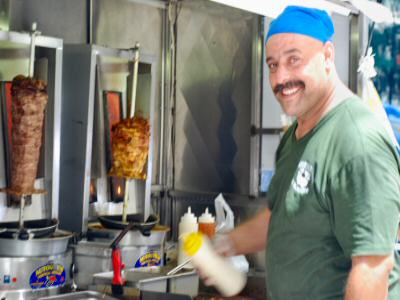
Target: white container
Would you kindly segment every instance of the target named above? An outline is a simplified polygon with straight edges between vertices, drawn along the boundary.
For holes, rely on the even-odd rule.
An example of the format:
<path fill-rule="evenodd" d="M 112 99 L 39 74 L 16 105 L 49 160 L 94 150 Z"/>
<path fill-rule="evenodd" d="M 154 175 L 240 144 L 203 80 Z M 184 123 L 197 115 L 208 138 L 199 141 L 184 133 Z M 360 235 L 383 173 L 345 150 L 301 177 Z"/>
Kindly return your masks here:
<path fill-rule="evenodd" d="M 198 230 L 198 226 L 197 219 L 193 213 L 191 211 L 191 207 L 189 206 L 187 212 L 182 216 L 179 224 L 178 235 L 179 240 L 178 244 L 179 248 L 178 255 L 178 265 L 179 265 L 187 260 L 188 258 L 183 249 L 183 239 L 186 235 L 197 232 Z M 189 263 L 184 266 L 184 269 L 193 269 L 193 264 Z"/>
<path fill-rule="evenodd" d="M 223 296 L 228 297 L 236 295 L 246 286 L 246 274 L 238 270 L 232 265 L 231 261 L 224 257 L 218 255 L 215 251 L 206 235 L 199 232 L 188 235 L 184 238 L 184 250 L 188 256 L 192 257 L 192 263 L 196 269 L 200 271 L 203 276 L 210 279 L 214 284 L 215 287 Z"/>

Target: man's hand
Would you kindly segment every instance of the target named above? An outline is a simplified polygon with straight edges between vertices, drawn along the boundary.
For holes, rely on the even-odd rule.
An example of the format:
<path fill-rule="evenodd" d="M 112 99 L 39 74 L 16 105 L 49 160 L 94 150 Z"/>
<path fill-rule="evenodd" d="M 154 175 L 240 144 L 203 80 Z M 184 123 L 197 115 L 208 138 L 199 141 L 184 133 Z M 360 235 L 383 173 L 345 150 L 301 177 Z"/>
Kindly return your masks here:
<path fill-rule="evenodd" d="M 216 252 L 223 256 L 232 256 L 253 253 L 264 249 L 266 245 L 268 228 L 271 215 L 271 211 L 267 208 L 257 214 L 251 219 L 241 225 L 230 232 L 225 234 L 217 234 L 213 242 Z M 213 285 L 214 283 L 210 278 L 206 278 L 203 274 L 199 273 L 199 275 L 202 279 L 205 285 Z"/>
<path fill-rule="evenodd" d="M 216 253 L 222 256 L 226 257 L 233 256 L 237 253 L 235 249 L 234 244 L 229 235 L 230 234 L 218 234 L 213 238 L 212 243 L 213 247 Z M 215 285 L 215 282 L 210 278 L 201 273 L 201 272 L 202 271 L 198 270 L 197 271 L 204 284 L 207 286 Z"/>
<path fill-rule="evenodd" d="M 389 285 L 388 281 L 389 275 L 394 266 L 394 258 L 392 254 L 387 256 L 361 256 L 353 257 L 352 262 L 352 267 L 349 276 L 345 294 L 345 300 L 360 300 L 358 299 L 367 300 L 385 300 L 388 296 L 388 289 Z"/>
<path fill-rule="evenodd" d="M 234 244 L 234 248 L 236 251 L 235 255 L 248 254 L 263 250 L 266 248 L 267 240 L 268 229 L 271 216 L 271 211 L 267 208 L 265 208 L 248 221 L 242 224 L 229 233 L 229 236 Z"/>
<path fill-rule="evenodd" d="M 219 255 L 227 257 L 231 256 L 235 256 L 237 253 L 235 246 L 229 234 L 217 234 L 212 241 L 215 250 Z"/>

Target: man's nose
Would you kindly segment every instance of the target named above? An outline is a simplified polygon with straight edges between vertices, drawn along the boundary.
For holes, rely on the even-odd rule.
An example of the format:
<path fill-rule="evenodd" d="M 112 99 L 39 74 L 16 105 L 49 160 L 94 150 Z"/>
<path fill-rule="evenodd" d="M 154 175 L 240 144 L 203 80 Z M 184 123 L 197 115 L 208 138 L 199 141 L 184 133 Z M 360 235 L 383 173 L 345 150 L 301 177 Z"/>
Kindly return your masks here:
<path fill-rule="evenodd" d="M 290 77 L 290 73 L 288 71 L 285 67 L 281 65 L 280 67 L 279 65 L 274 73 L 274 80 L 276 83 L 277 84 L 284 84 L 288 81 Z"/>

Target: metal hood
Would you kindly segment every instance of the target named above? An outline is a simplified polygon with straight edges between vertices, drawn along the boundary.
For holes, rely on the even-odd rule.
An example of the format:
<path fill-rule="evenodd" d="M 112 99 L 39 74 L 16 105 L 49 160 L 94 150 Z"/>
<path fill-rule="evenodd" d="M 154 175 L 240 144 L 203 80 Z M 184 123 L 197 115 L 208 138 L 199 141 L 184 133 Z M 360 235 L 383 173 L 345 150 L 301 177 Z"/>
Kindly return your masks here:
<path fill-rule="evenodd" d="M 342 15 L 347 16 L 350 14 L 351 10 L 343 6 L 329 1 L 323 0 L 288 0 L 270 1 L 248 0 L 244 1 L 240 0 L 209 0 L 219 3 L 247 11 L 264 16 L 272 18 L 276 18 L 284 9 L 287 5 L 298 5 L 318 8 L 322 9 Z"/>

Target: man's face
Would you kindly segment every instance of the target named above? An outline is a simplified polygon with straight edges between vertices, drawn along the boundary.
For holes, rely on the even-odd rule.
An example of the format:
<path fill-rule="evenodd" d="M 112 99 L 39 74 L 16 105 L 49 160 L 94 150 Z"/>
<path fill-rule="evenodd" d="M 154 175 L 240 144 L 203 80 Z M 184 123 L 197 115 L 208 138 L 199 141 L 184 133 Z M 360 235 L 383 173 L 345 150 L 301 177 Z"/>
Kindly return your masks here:
<path fill-rule="evenodd" d="M 266 60 L 270 73 L 269 78 L 272 89 L 282 108 L 287 115 L 305 119 L 311 116 L 318 104 L 325 95 L 329 87 L 328 74 L 326 51 L 324 44 L 317 40 L 304 35 L 287 33 L 272 35 L 266 45 Z"/>

